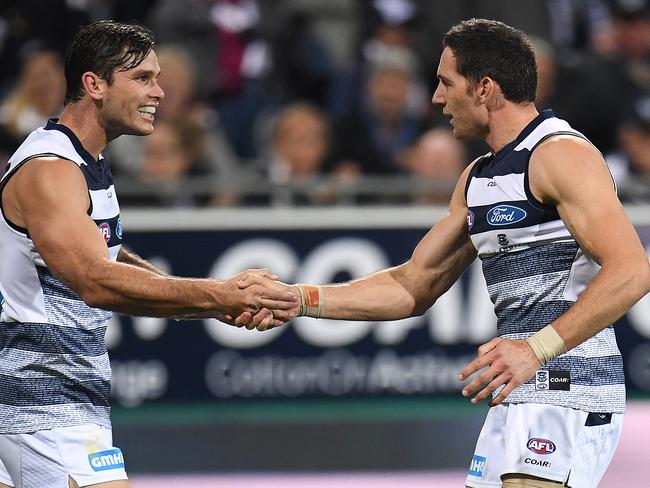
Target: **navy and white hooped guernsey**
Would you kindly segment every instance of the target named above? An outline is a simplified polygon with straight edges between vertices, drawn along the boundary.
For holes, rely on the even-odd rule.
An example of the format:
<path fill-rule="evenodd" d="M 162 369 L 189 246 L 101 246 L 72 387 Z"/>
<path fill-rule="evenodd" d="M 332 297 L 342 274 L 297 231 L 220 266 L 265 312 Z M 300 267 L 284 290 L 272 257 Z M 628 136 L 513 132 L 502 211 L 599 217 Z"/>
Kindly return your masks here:
<path fill-rule="evenodd" d="M 528 167 L 531 154 L 540 143 L 556 135 L 567 134 L 585 138 L 565 121 L 555 117 L 548 109 L 537 116 L 516 139 L 495 154 L 487 154 L 478 160 L 469 174 L 466 190 L 470 236 L 480 258 L 490 297 L 495 307 L 498 336 L 510 339 L 523 339 L 540 330 L 565 312 L 575 301 L 600 268 L 579 246 L 561 219 L 555 208 L 538 202 L 531 193 L 528 180 Z M 609 326 L 580 345 L 551 361 L 528 382 L 515 389 L 504 401 L 512 403 L 545 403 L 592 412 L 623 412 L 625 407 L 625 391 L 622 359 L 617 346 L 613 327 Z"/>
<path fill-rule="evenodd" d="M 3 301 L 0 307 L 0 433 L 7 434 L 32 432 L 40 430 L 91 423 L 110 427 L 108 396 L 110 390 L 111 370 L 104 336 L 111 313 L 90 307 L 73 291 L 52 274 L 34 246 L 26 229 L 20 228 L 6 218 L 3 210 L 0 219 L 0 291 Z M 123 238 L 118 205 L 109 168 L 102 157 L 97 161 L 84 149 L 76 136 L 66 127 L 51 119 L 45 127 L 31 133 L 10 159 L 7 171 L 0 182 L 0 196 L 6 183 L 24 163 L 37 157 L 54 156 L 77 163 L 85 178 L 91 203 L 87 213 L 93 219 L 106 242 L 111 260 L 116 259 Z"/>

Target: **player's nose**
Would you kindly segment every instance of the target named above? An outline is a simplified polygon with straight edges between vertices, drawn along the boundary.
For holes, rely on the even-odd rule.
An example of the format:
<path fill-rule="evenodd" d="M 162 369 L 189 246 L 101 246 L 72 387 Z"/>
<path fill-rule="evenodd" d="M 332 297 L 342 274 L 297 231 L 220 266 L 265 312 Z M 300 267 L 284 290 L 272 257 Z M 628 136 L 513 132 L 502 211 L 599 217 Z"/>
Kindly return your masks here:
<path fill-rule="evenodd" d="M 432 104 L 438 106 L 444 106 L 445 104 L 445 100 L 442 91 L 441 83 L 438 83 L 437 87 L 432 96 L 431 101 Z"/>
<path fill-rule="evenodd" d="M 164 98 L 165 94 L 158 82 L 156 81 L 153 85 L 151 91 L 149 95 L 153 98 L 160 99 Z"/>

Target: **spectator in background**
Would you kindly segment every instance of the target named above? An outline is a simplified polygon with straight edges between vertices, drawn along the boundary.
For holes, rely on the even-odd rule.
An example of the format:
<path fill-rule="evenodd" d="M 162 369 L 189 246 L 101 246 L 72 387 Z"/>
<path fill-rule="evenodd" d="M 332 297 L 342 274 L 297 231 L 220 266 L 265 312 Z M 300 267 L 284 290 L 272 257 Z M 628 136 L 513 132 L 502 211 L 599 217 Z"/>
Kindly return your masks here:
<path fill-rule="evenodd" d="M 434 128 L 424 133 L 413 148 L 408 154 L 405 162 L 410 174 L 416 178 L 413 202 L 420 204 L 447 204 L 453 192 L 454 187 L 467 162 L 463 143 L 454 137 L 450 130 L 441 128 Z"/>
<path fill-rule="evenodd" d="M 363 95 L 368 71 L 381 58 L 392 52 L 407 51 L 414 69 L 410 84 L 406 102 L 408 112 L 416 116 L 429 112 L 429 89 L 421 83 L 417 71 L 419 61 L 413 49 L 415 19 L 419 12 L 415 4 L 409 0 L 376 0 L 372 2 L 363 2 L 358 8 L 363 8 L 363 17 L 365 24 L 359 27 L 365 32 L 359 46 L 357 58 L 334 79 L 328 104 L 328 111 L 336 117 L 343 115 L 356 107 Z M 429 62 L 430 52 L 427 61 Z"/>
<path fill-rule="evenodd" d="M 26 51 L 17 84 L 4 100 L 0 108 L 0 149 L 4 154 L 3 160 L 17 148 L 28 134 L 37 128 L 45 125 L 48 118 L 58 116 L 62 110 L 65 93 L 65 78 L 61 56 L 57 52 L 45 49 L 35 48 L 31 50 L 26 45 Z"/>
<path fill-rule="evenodd" d="M 616 131 L 626 104 L 622 100 L 626 94 L 626 90 L 620 87 L 626 86 L 626 80 L 617 69 L 612 69 L 611 62 L 595 54 L 578 54 L 559 56 L 553 46 L 539 38 L 532 38 L 535 51 L 538 76 L 538 81 L 535 104 L 540 110 L 552 108 L 555 114 L 569 122 L 606 153 L 616 148 Z"/>
<path fill-rule="evenodd" d="M 160 84 L 165 94 L 165 98 L 161 103 L 156 114 L 156 127 L 164 122 L 177 127 L 176 131 L 184 132 L 190 126 L 203 143 L 197 145 L 192 156 L 197 172 L 218 178 L 218 182 L 223 188 L 227 188 L 236 176 L 239 164 L 224 135 L 216 112 L 196 98 L 194 67 L 190 58 L 183 49 L 166 45 L 157 50 L 159 64 L 161 68 Z M 115 140 L 108 151 L 115 167 L 124 174 L 138 177 L 143 174 L 142 166 L 144 162 L 144 139 L 136 136 L 125 136 Z M 232 204 L 235 199 L 229 191 L 224 191 L 216 201 L 223 205 Z"/>
<path fill-rule="evenodd" d="M 378 45 L 376 50 L 368 67 L 364 93 L 359 103 L 335 121 L 333 157 L 334 171 L 344 171 L 348 173 L 383 174 L 395 174 L 403 171 L 403 151 L 417 140 L 420 132 L 419 122 L 408 110 L 407 102 L 410 87 L 416 70 L 415 59 L 410 51 L 404 48 Z"/>
<path fill-rule="evenodd" d="M 650 91 L 650 6 L 648 0 L 612 0 L 612 9 L 614 16 L 614 44 L 613 53 L 620 65 L 619 68 L 629 80 L 636 89 L 636 95 Z"/>
<path fill-rule="evenodd" d="M 548 8 L 552 40 L 555 46 L 562 50 L 575 50 L 584 51 L 593 49 L 602 53 L 610 52 L 613 46 L 613 31 L 612 20 L 607 0 L 546 0 Z"/>
<path fill-rule="evenodd" d="M 621 200 L 628 201 L 642 199 L 647 200 L 650 196 L 650 95 L 645 95 L 637 100 L 632 105 L 629 113 L 618 132 L 619 150 L 606 155 L 606 159 L 614 178 L 620 185 Z"/>
<path fill-rule="evenodd" d="M 289 15 L 281 29 L 273 35 L 271 43 L 273 61 L 269 78 L 269 89 L 275 99 L 282 103 L 298 100 L 305 100 L 322 107 L 326 105 L 330 86 L 334 73 L 334 68 L 330 60 L 328 52 L 319 39 L 312 34 L 309 24 L 311 19 L 305 12 L 295 11 Z"/>
<path fill-rule="evenodd" d="M 274 205 L 306 205 L 331 203 L 333 197 L 331 189 L 322 186 L 319 180 L 324 174 L 324 168 L 329 149 L 328 123 L 323 113 L 314 105 L 307 103 L 296 103 L 287 106 L 278 113 L 273 124 L 267 151 L 269 155 L 262 159 L 264 167 L 262 169 L 272 184 L 270 203 Z"/>
<path fill-rule="evenodd" d="M 151 186 L 156 186 L 160 191 L 152 197 L 146 197 L 140 196 L 134 199 L 127 199 L 127 203 L 140 206 L 191 207 L 197 206 L 200 202 L 199 198 L 182 184 L 187 176 L 199 176 L 204 174 L 198 163 L 200 155 L 204 152 L 205 144 L 204 133 L 200 127 L 189 119 L 175 123 L 168 121 L 156 122 L 156 127 L 151 137 L 143 138 L 142 157 L 142 162 L 139 168 L 138 178 L 141 182 Z"/>
<path fill-rule="evenodd" d="M 88 1 L 52 0 L 1 0 L 0 5 L 0 89 L 5 88 L 2 82 L 14 83 L 24 61 L 25 48 L 29 48 L 36 38 L 40 44 L 46 45 L 54 51 L 63 55 L 65 48 L 79 27 L 90 22 L 91 18 L 88 11 L 92 5 L 109 3 L 101 0 Z"/>
<path fill-rule="evenodd" d="M 161 44 L 172 44 L 182 46 L 196 61 L 199 74 L 197 78 L 199 95 L 218 109 L 221 118 L 223 131 L 231 147 L 240 158 L 255 158 L 253 141 L 255 120 L 264 109 L 273 104 L 266 87 L 267 78 L 272 64 L 271 50 L 261 30 L 262 17 L 257 0 L 158 0 L 149 13 L 148 22 Z"/>

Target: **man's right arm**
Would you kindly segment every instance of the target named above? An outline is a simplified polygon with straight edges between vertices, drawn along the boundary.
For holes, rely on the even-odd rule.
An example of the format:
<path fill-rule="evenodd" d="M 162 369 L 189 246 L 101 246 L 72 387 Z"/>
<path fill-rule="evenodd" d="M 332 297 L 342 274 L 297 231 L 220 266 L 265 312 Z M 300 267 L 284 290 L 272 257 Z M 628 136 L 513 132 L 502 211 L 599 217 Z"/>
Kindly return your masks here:
<path fill-rule="evenodd" d="M 263 308 L 274 309 L 289 309 L 295 306 L 294 295 L 289 292 L 270 289 L 262 285 L 250 290 L 239 290 L 236 283 L 247 275 L 243 273 L 228 280 L 190 279 L 163 276 L 134 265 L 110 261 L 106 245 L 95 224 L 86 213 L 89 203 L 87 188 L 83 175 L 75 163 L 55 158 L 44 158 L 29 161 L 8 181 L 2 196 L 5 215 L 16 224 L 26 228 L 37 250 L 52 273 L 73 289 L 88 305 L 135 315 L 170 317 L 213 312 L 220 318 L 236 317 L 243 313 L 254 313 Z"/>
<path fill-rule="evenodd" d="M 395 320 L 424 313 L 442 294 L 446 292 L 476 257 L 476 251 L 469 237 L 467 222 L 467 207 L 464 194 L 465 185 L 471 166 L 469 166 L 459 180 L 451 200 L 448 213 L 435 225 L 419 243 L 408 261 L 398 266 L 380 271 L 362 278 L 345 283 L 318 287 L 319 299 L 322 305 L 319 317 L 349 320 Z M 241 288 L 265 281 L 251 275 L 240 282 Z"/>

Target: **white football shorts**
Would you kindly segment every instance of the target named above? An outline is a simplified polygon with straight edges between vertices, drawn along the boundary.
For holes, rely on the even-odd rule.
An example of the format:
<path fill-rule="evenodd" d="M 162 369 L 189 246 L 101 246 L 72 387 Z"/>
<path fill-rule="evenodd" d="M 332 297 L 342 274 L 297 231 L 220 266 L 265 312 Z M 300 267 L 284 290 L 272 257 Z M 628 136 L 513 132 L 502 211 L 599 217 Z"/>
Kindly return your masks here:
<path fill-rule="evenodd" d="M 610 464 L 619 440 L 622 428 L 623 414 L 593 413 L 551 405 L 530 403 L 526 404 L 501 404 L 490 408 L 478 440 L 466 481 L 467 487 L 482 488 L 501 487 L 501 476 L 510 473 L 525 474 L 563 483 L 572 488 L 595 488 Z"/>
<path fill-rule="evenodd" d="M 37 487 L 58 488 L 68 488 L 68 480 L 70 476 L 80 487 L 110 481 L 127 479 L 122 451 L 112 445 L 112 433 L 110 429 L 93 424 L 82 425 L 44 430 L 26 434 L 0 434 L 0 482 L 16 488 L 33 488 Z"/>

